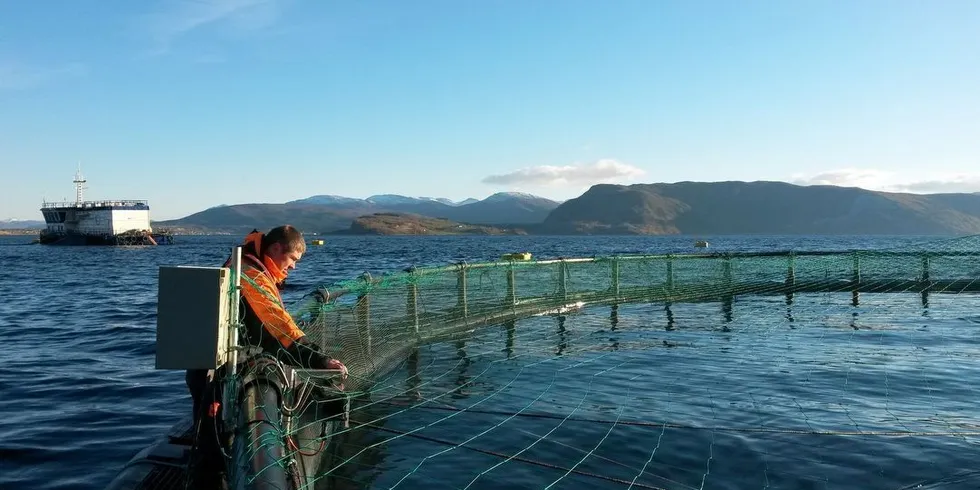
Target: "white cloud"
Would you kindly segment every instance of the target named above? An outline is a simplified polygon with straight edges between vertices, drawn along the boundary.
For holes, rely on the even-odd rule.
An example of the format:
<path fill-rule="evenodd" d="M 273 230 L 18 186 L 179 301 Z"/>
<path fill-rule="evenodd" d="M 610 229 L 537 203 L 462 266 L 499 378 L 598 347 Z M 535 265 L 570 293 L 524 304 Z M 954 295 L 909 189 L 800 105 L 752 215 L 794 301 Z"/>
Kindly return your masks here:
<path fill-rule="evenodd" d="M 642 169 L 611 159 L 603 159 L 592 163 L 562 166 L 542 166 L 523 168 L 510 173 L 488 176 L 481 180 L 486 184 L 509 185 L 552 186 L 587 185 L 602 183 L 608 183 L 636 178 L 644 174 Z"/>
<path fill-rule="evenodd" d="M 234 30 L 249 31 L 260 29 L 274 23 L 279 15 L 279 2 L 274 0 L 184 0 L 175 3 L 173 8 L 147 16 L 140 21 L 138 29 L 150 35 L 156 44 L 153 54 L 162 54 L 169 51 L 172 43 L 180 37 L 198 29 L 223 23 L 230 25 Z"/>
<path fill-rule="evenodd" d="M 811 176 L 795 175 L 791 178 L 790 183 L 802 185 L 828 185 L 852 187 L 891 192 L 903 192 L 924 194 L 933 193 L 962 192 L 980 192 L 980 174 L 932 174 L 917 178 L 912 178 L 895 173 L 871 168 L 847 168 L 823 172 Z"/>
<path fill-rule="evenodd" d="M 811 176 L 806 176 L 798 174 L 792 177 L 791 183 L 802 185 L 828 185 L 848 187 L 859 187 L 869 189 L 883 189 L 894 175 L 890 172 L 874 169 L 845 168 L 827 171 Z"/>
<path fill-rule="evenodd" d="M 899 184 L 894 187 L 898 190 L 914 193 L 947 193 L 970 192 L 980 192 L 980 175 L 953 175 L 932 180 L 917 181 L 904 184 Z"/>
<path fill-rule="evenodd" d="M 69 63 L 58 66 L 46 67 L 27 65 L 11 61 L 0 61 L 0 90 L 19 90 L 32 88 L 61 78 L 84 75 L 87 71 L 87 67 L 80 63 Z"/>

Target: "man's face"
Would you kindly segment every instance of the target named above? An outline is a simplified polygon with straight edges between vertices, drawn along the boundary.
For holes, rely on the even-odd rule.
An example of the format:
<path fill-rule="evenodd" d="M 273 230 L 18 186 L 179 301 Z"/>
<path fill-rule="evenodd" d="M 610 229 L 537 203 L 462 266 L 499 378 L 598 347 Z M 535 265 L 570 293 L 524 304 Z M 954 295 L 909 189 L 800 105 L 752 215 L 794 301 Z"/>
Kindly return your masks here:
<path fill-rule="evenodd" d="M 282 245 L 277 243 L 270 246 L 267 255 L 279 268 L 283 273 L 288 275 L 288 271 L 295 268 L 296 263 L 301 259 L 302 253 L 297 250 L 287 251 L 284 249 Z"/>

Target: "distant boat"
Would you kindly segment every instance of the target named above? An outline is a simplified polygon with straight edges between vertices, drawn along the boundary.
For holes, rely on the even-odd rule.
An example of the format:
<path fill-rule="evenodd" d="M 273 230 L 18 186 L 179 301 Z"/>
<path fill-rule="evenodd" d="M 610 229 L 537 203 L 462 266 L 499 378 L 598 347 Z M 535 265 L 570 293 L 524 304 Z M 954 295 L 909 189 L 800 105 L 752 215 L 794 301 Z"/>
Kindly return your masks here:
<path fill-rule="evenodd" d="M 695 248 L 707 248 L 709 245 L 708 241 L 702 240 L 696 240 L 694 244 Z"/>
<path fill-rule="evenodd" d="M 148 202 L 144 200 L 114 200 L 84 201 L 83 196 L 83 185 L 86 181 L 78 170 L 75 177 L 76 197 L 75 202 L 43 202 L 40 209 L 47 225 L 39 234 L 38 243 L 53 245 L 153 245 L 173 243 L 173 235 L 169 232 L 154 232 L 151 226 Z"/>

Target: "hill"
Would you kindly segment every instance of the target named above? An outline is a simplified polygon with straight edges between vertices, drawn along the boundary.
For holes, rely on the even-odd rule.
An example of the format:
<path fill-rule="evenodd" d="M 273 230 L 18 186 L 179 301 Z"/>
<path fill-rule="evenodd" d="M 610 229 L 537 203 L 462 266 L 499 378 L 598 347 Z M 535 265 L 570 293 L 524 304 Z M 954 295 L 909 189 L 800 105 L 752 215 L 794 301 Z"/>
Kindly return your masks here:
<path fill-rule="evenodd" d="M 681 182 L 672 184 L 596 185 L 581 196 L 563 203 L 551 212 L 540 228 L 541 233 L 562 234 L 921 234 L 963 234 L 980 233 L 980 194 L 943 194 L 923 195 L 881 192 L 849 187 L 823 186 L 802 186 L 779 182 Z"/>
<path fill-rule="evenodd" d="M 347 230 L 355 218 L 380 213 L 394 213 L 424 216 L 477 225 L 516 225 L 540 223 L 560 203 L 533 195 L 516 193 L 499 193 L 479 201 L 449 204 L 438 198 L 409 198 L 402 196 L 380 195 L 365 199 L 348 198 L 343 196 L 321 195 L 281 204 L 244 204 L 213 207 L 176 220 L 155 222 L 153 226 L 227 232 L 249 231 L 253 228 L 269 228 L 288 222 L 306 231 L 324 233 L 334 231 Z"/>
<path fill-rule="evenodd" d="M 551 211 L 558 207 L 560 203 L 555 201 L 525 193 L 502 192 L 494 194 L 483 200 L 455 207 L 449 212 L 443 215 L 450 219 L 468 223 L 489 224 L 538 224 L 545 220 Z"/>
<path fill-rule="evenodd" d="M 36 220 L 27 220 L 5 219 L 0 221 L 0 230 L 32 230 L 36 231 L 46 226 L 44 221 Z"/>
<path fill-rule="evenodd" d="M 268 229 L 285 223 L 289 223 L 307 232 L 325 232 L 344 229 L 350 225 L 352 219 L 361 214 L 359 209 L 340 210 L 313 204 L 240 204 L 208 209 L 180 219 L 154 222 L 154 227 L 226 233 L 246 233 L 254 229 Z"/>
<path fill-rule="evenodd" d="M 370 215 L 358 217 L 351 224 L 349 229 L 331 233 L 336 234 L 375 235 L 502 235 L 527 234 L 519 229 L 466 224 L 438 218 L 434 218 L 417 215 L 397 213 L 377 213 Z"/>

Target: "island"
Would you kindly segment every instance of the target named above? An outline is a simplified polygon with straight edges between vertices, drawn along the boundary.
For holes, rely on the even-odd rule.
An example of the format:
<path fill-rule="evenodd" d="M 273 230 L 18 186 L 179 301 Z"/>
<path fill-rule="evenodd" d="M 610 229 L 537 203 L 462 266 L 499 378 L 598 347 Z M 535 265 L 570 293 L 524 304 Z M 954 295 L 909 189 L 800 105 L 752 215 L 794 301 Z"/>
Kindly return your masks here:
<path fill-rule="evenodd" d="M 406 213 L 382 212 L 358 217 L 354 219 L 348 229 L 330 232 L 334 235 L 526 235 L 526 231 L 520 228 L 471 224 L 455 222 L 445 218 L 431 217 Z"/>

